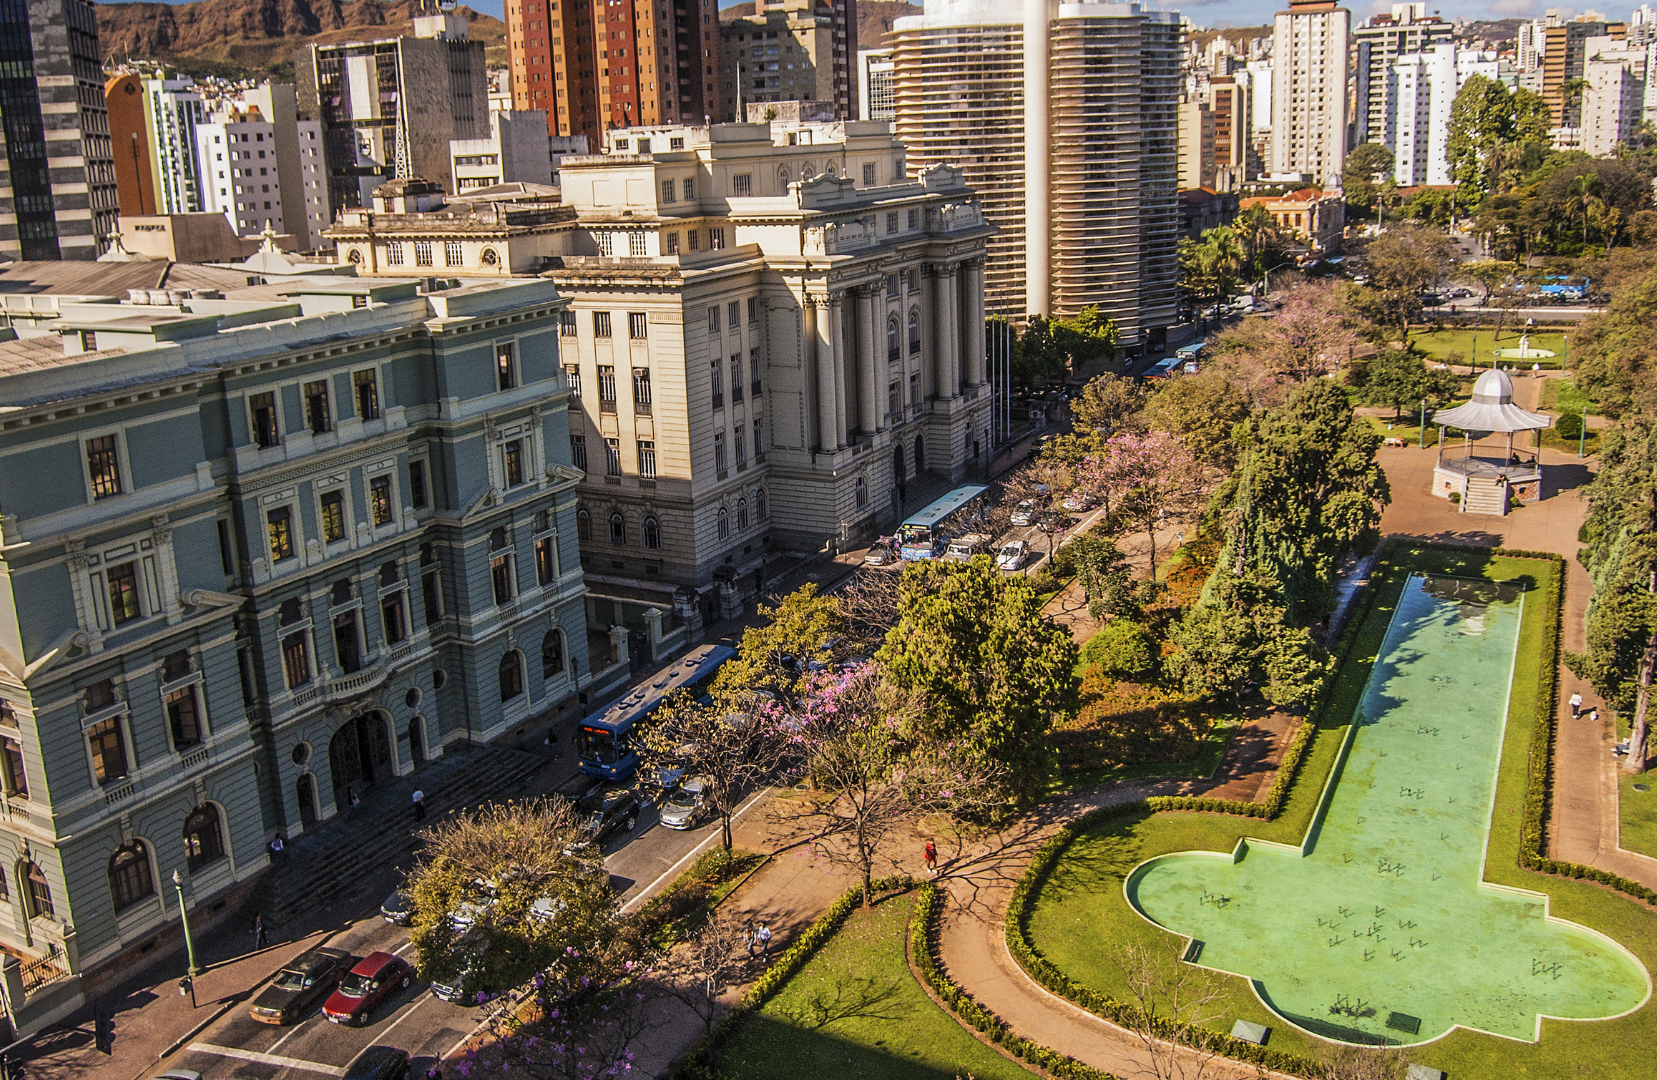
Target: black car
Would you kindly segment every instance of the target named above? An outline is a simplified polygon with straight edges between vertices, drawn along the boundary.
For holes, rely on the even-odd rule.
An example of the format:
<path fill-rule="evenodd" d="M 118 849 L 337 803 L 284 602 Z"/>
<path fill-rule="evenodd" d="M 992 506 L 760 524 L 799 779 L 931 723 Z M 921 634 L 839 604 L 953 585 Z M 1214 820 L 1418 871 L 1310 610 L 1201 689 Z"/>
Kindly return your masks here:
<path fill-rule="evenodd" d="M 342 1080 L 405 1080 L 410 1074 L 410 1058 L 408 1052 L 402 1049 L 383 1045 L 374 1045 L 363 1051 L 350 1065 L 344 1073 Z"/>
<path fill-rule="evenodd" d="M 249 1006 L 250 1016 L 257 1021 L 277 1025 L 287 1025 L 300 1019 L 308 1008 L 331 993 L 342 974 L 351 968 L 352 954 L 338 949 L 317 948 L 300 955 L 284 967 L 270 984 L 257 995 Z"/>
<path fill-rule="evenodd" d="M 399 890 L 390 894 L 380 907 L 380 913 L 385 921 L 394 925 L 407 926 L 413 921 L 412 899 L 405 893 Z"/>
<path fill-rule="evenodd" d="M 619 833 L 631 833 L 636 829 L 642 804 L 633 790 L 615 789 L 596 793 L 578 803 L 577 807 L 591 844 L 601 847 Z"/>

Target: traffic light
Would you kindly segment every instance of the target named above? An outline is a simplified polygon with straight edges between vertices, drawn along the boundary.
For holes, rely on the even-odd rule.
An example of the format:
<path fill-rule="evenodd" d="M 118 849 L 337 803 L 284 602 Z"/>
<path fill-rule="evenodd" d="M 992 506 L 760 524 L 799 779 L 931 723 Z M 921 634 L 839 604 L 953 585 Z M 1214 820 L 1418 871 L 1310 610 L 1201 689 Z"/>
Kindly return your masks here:
<path fill-rule="evenodd" d="M 98 1008 L 94 1016 L 95 1047 L 98 1051 L 107 1055 L 112 1054 L 115 1027 L 112 1016 L 106 1009 Z"/>

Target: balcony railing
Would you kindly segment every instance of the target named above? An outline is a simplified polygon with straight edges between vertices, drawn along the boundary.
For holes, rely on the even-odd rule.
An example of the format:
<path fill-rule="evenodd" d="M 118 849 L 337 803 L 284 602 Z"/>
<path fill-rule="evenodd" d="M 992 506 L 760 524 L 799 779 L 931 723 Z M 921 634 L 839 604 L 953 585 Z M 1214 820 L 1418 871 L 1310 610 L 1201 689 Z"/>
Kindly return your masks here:
<path fill-rule="evenodd" d="M 33 993 L 37 989 L 68 976 L 70 972 L 50 958 L 41 958 L 21 962 L 20 973 L 25 994 Z"/>

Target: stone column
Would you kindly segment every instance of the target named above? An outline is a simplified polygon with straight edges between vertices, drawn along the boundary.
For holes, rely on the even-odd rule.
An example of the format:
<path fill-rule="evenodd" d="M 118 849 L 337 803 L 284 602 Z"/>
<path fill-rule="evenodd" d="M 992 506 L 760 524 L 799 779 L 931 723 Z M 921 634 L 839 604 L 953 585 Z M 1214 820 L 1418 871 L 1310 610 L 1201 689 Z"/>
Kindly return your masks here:
<path fill-rule="evenodd" d="M 965 294 L 961 297 L 965 326 L 966 382 L 972 386 L 979 386 L 985 382 L 984 264 L 983 259 L 974 259 L 965 264 L 964 288 Z"/>
<path fill-rule="evenodd" d="M 630 666 L 630 658 L 628 638 L 628 632 L 624 626 L 612 624 L 609 629 L 608 634 L 617 663 L 626 666 Z"/>
<path fill-rule="evenodd" d="M 822 451 L 831 452 L 838 448 L 843 427 L 839 426 L 835 378 L 836 366 L 836 336 L 833 332 L 833 318 L 838 309 L 827 296 L 812 296 L 809 300 L 813 323 L 816 375 L 819 439 Z"/>
<path fill-rule="evenodd" d="M 959 312 L 956 286 L 956 268 L 951 265 L 935 266 L 936 293 L 934 299 L 937 330 L 934 357 L 937 393 L 941 398 L 952 399 L 959 396 Z"/>
<path fill-rule="evenodd" d="M 652 607 L 645 610 L 643 614 L 647 629 L 647 636 L 650 659 L 654 661 L 661 659 L 660 646 L 663 635 L 662 625 L 665 614 L 660 608 Z"/>
<path fill-rule="evenodd" d="M 863 286 L 857 294 L 857 343 L 859 426 L 863 434 L 872 435 L 879 429 L 879 392 L 876 386 L 876 335 L 875 322 L 877 318 L 875 289 Z"/>
<path fill-rule="evenodd" d="M 846 346 L 844 338 L 844 292 L 832 294 L 830 312 L 831 347 L 833 366 L 833 385 L 835 408 L 835 423 L 833 445 L 836 449 L 845 447 L 848 427 L 846 394 L 847 376 Z"/>

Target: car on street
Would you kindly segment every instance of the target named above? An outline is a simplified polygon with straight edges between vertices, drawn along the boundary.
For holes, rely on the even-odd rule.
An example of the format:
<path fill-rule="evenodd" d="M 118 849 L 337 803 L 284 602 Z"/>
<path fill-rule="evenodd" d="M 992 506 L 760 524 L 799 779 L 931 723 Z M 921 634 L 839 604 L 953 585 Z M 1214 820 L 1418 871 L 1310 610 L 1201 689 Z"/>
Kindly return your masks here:
<path fill-rule="evenodd" d="M 342 975 L 351 965 L 351 953 L 330 948 L 316 948 L 302 954 L 286 964 L 273 980 L 248 1005 L 251 1018 L 262 1023 L 288 1025 L 300 1019 L 309 1008 L 332 991 Z"/>
<path fill-rule="evenodd" d="M 658 809 L 660 823 L 665 827 L 678 830 L 693 829 L 701 817 L 704 807 L 704 794 L 705 782 L 699 777 L 693 777 L 674 789 L 662 802 Z"/>
<path fill-rule="evenodd" d="M 1003 546 L 996 559 L 996 564 L 999 569 L 1006 571 L 1016 571 L 1022 568 L 1029 555 L 1029 546 L 1026 540 L 1013 540 Z"/>
<path fill-rule="evenodd" d="M 878 543 L 869 548 L 864 557 L 863 561 L 864 565 L 878 567 L 885 567 L 893 565 L 899 560 L 888 544 Z"/>
<path fill-rule="evenodd" d="M 1035 521 L 1035 507 L 1032 501 L 1027 500 L 1019 502 L 1011 516 L 1011 525 L 1029 527 Z"/>
<path fill-rule="evenodd" d="M 1446 295 L 1450 298 L 1458 299 L 1470 297 L 1474 294 L 1470 289 L 1458 287 L 1450 290 Z"/>
<path fill-rule="evenodd" d="M 1089 496 L 1083 493 L 1077 492 L 1066 497 L 1061 504 L 1064 510 L 1075 512 L 1087 511 L 1093 509 L 1093 501 Z"/>
<path fill-rule="evenodd" d="M 374 1045 L 363 1051 L 344 1072 L 341 1080 L 403 1080 L 410 1075 L 410 1056 L 406 1050 L 384 1045 Z"/>
<path fill-rule="evenodd" d="M 582 819 L 587 838 L 582 847 L 594 846 L 601 848 L 619 833 L 631 833 L 635 831 L 642 806 L 638 797 L 633 791 L 625 789 L 611 789 L 595 793 L 577 804 L 578 817 Z"/>
<path fill-rule="evenodd" d="M 391 893 L 382 904 L 380 910 L 383 919 L 388 923 L 400 926 L 410 925 L 413 917 L 412 900 L 407 894 L 399 890 Z"/>
<path fill-rule="evenodd" d="M 358 962 L 342 979 L 323 1007 L 328 1021 L 350 1025 L 366 1024 L 375 1009 L 399 989 L 408 987 L 412 981 L 412 972 L 408 962 L 390 953 L 381 951 L 373 953 Z"/>

